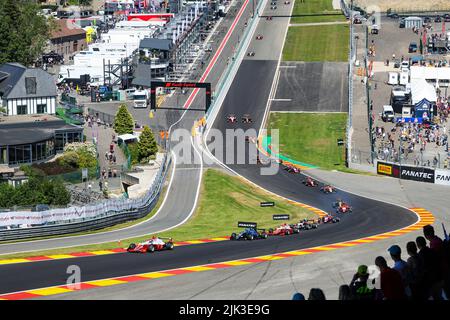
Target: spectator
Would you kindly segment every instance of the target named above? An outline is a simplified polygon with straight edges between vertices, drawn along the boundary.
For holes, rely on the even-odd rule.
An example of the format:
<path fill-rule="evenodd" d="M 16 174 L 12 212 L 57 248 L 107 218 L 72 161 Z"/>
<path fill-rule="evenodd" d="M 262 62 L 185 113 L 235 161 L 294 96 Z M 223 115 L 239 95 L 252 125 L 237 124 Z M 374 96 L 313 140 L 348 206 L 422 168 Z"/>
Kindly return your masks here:
<path fill-rule="evenodd" d="M 394 263 L 393 269 L 399 272 L 402 278 L 402 282 L 404 286 L 406 295 L 410 298 L 411 294 L 410 287 L 409 287 L 411 280 L 411 273 L 409 269 L 408 264 L 402 259 L 401 258 L 401 248 L 397 245 L 392 245 L 388 250 L 392 259 Z"/>
<path fill-rule="evenodd" d="M 375 260 L 375 264 L 380 270 L 380 283 L 381 289 L 383 296 L 383 300 L 402 300 L 406 299 L 404 288 L 401 276 L 399 272 L 389 267 L 388 266 L 386 260 L 382 256 L 378 256 Z"/>
<path fill-rule="evenodd" d="M 430 249 L 426 244 L 426 239 L 420 236 L 416 238 L 416 243 L 419 250 L 418 254 L 423 263 L 424 271 L 424 287 L 425 293 L 427 298 L 432 296 L 434 300 L 442 300 L 441 290 L 442 292 L 441 270 L 439 266 L 439 261 L 438 257 L 435 252 Z"/>
<path fill-rule="evenodd" d="M 411 292 L 411 296 L 413 300 L 422 300 L 426 299 L 424 288 L 424 272 L 423 263 L 419 256 L 417 252 L 417 247 L 415 242 L 411 241 L 407 243 L 406 247 L 409 257 L 407 261 L 408 266 L 411 273 L 411 280 L 410 284 Z"/>
<path fill-rule="evenodd" d="M 353 298 L 352 291 L 349 285 L 341 285 L 339 289 L 339 300 L 354 300 Z"/>
<path fill-rule="evenodd" d="M 374 296 L 374 291 L 367 286 L 368 278 L 369 278 L 368 267 L 365 265 L 360 265 L 358 268 L 357 273 L 354 275 L 349 287 L 351 290 L 352 296 L 357 300 L 373 300 Z"/>
<path fill-rule="evenodd" d="M 435 235 L 434 227 L 430 225 L 423 226 L 423 232 L 425 237 L 429 242 L 430 249 L 436 253 L 439 261 L 439 265 L 442 276 L 442 281 L 443 289 L 445 284 L 447 284 L 445 287 L 449 293 L 448 287 L 450 283 L 449 266 L 449 260 L 446 254 L 444 247 L 444 243 L 442 239 Z"/>
<path fill-rule="evenodd" d="M 101 180 L 99 180 L 99 187 L 100 191 L 103 191 L 103 184 Z"/>
<path fill-rule="evenodd" d="M 297 293 L 294 294 L 292 298 L 292 300 L 305 300 L 305 298 L 303 294 L 297 292 Z"/>
<path fill-rule="evenodd" d="M 317 288 L 312 288 L 310 291 L 309 295 L 308 300 L 318 300 L 318 301 L 322 300 L 326 300 L 326 299 L 325 295 L 321 289 Z"/>

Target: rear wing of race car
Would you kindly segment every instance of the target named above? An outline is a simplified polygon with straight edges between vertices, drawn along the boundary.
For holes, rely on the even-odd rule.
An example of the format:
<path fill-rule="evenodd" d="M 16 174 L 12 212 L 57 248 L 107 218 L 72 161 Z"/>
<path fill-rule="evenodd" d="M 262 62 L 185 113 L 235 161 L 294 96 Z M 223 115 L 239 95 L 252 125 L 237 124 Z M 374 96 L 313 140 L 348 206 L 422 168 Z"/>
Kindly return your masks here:
<path fill-rule="evenodd" d="M 173 243 L 173 238 L 169 237 L 158 237 L 159 239 L 172 241 Z"/>

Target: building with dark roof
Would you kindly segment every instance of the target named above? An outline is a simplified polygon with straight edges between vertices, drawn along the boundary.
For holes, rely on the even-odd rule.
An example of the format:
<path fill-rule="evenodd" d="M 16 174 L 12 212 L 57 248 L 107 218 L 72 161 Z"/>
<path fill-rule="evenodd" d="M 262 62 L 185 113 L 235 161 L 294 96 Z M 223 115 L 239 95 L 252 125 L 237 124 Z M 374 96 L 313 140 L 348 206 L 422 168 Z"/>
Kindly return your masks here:
<path fill-rule="evenodd" d="M 0 116 L 0 165 L 16 165 L 24 163 L 29 163 L 45 161 L 53 157 L 57 152 L 62 151 L 66 143 L 79 142 L 83 141 L 83 127 L 67 124 L 62 120 L 54 116 L 48 115 L 26 115 L 24 116 Z"/>
<path fill-rule="evenodd" d="M 50 38 L 49 47 L 49 51 L 62 55 L 67 63 L 73 55 L 78 52 L 87 48 L 86 35 L 86 31 L 77 26 L 76 24 L 66 19 L 56 20 L 56 28 L 52 32 Z"/>
<path fill-rule="evenodd" d="M 20 64 L 16 63 L 7 63 L 0 66 L 0 106 L 6 110 L 6 114 L 11 116 L 15 115 L 38 114 L 55 114 L 57 91 L 55 81 L 51 75 L 42 69 L 27 68 Z"/>

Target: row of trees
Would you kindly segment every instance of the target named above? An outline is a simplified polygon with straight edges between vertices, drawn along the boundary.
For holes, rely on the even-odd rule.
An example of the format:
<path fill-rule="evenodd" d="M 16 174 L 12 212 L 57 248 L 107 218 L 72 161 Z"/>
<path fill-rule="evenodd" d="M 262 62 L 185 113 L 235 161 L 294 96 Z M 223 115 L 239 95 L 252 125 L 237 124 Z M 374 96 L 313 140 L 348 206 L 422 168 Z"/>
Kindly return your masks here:
<path fill-rule="evenodd" d="M 55 27 L 52 19 L 48 20 L 43 16 L 38 14 L 40 10 L 40 6 L 33 1 L 23 0 L 0 0 L 0 64 L 11 62 L 17 62 L 30 67 L 43 52 L 49 38 L 51 30 Z"/>
<path fill-rule="evenodd" d="M 132 159 L 136 162 L 141 162 L 146 161 L 157 153 L 158 149 L 157 143 L 155 139 L 154 135 L 152 131 L 148 126 L 144 126 L 143 130 L 139 138 L 139 142 L 137 144 L 137 150 L 136 155 L 137 159 Z M 132 116 L 128 110 L 126 105 L 121 105 L 116 115 L 115 120 L 113 125 L 114 129 L 119 135 L 126 134 L 133 134 L 134 124 L 134 120 Z M 132 151 L 132 156 L 134 154 Z"/>
<path fill-rule="evenodd" d="M 0 183 L 0 207 L 5 208 L 10 208 L 16 205 L 19 206 L 32 206 L 37 204 L 60 205 L 58 206 L 67 205 L 70 201 L 70 194 L 61 180 L 51 180 L 43 177 L 35 176 L 31 176 L 28 181 L 16 187 L 14 187 L 6 183 Z"/>

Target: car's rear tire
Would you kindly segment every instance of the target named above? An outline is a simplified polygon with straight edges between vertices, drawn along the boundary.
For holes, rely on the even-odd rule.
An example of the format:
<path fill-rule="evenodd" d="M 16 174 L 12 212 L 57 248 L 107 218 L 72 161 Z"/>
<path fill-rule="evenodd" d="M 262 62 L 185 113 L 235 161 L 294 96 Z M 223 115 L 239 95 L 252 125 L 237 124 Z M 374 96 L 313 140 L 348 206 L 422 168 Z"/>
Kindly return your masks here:
<path fill-rule="evenodd" d="M 152 245 L 151 245 L 147 247 L 147 252 L 152 253 L 155 251 L 155 247 Z"/>
<path fill-rule="evenodd" d="M 173 250 L 174 246 L 175 245 L 171 242 L 167 242 L 169 243 L 166 243 L 166 249 L 169 250 Z"/>

